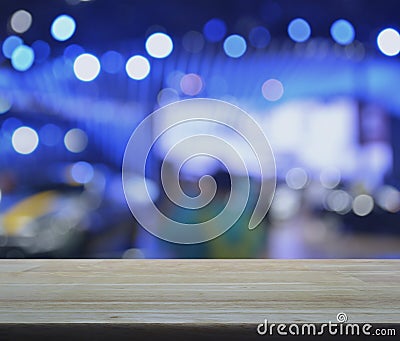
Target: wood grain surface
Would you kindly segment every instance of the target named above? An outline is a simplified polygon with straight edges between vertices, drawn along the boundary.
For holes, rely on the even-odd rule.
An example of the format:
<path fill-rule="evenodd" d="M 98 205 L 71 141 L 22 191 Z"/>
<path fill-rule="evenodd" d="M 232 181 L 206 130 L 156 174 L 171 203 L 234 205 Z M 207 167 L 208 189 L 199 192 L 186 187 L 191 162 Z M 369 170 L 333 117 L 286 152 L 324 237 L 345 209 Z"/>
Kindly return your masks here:
<path fill-rule="evenodd" d="M 265 320 L 277 322 L 312 322 L 321 323 L 335 320 L 339 311 L 347 314 L 348 322 L 381 323 L 400 322 L 400 261 L 394 260 L 0 260 L 0 323 L 105 323 L 210 324 L 256 324 Z"/>

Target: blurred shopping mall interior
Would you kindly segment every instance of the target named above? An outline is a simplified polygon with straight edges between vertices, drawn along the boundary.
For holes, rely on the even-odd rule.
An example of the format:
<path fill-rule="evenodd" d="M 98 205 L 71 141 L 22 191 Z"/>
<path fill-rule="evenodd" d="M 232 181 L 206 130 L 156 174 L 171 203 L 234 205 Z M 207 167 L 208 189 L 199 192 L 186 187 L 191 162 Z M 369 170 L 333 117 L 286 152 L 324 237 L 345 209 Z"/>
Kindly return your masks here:
<path fill-rule="evenodd" d="M 398 0 L 349 1 L 275 0 L 190 1 L 68 0 L 5 0 L 0 6 L 0 258 L 400 258 L 400 28 Z M 154 111 L 173 102 L 191 98 L 213 98 L 233 104 L 246 111 L 263 129 L 273 151 L 276 165 L 276 188 L 272 204 L 260 227 L 251 231 L 246 228 L 250 206 L 229 231 L 209 242 L 191 245 L 180 245 L 157 239 L 136 221 L 126 202 L 121 176 L 124 151 L 131 135 L 140 122 Z M 153 145 L 146 164 L 147 186 L 160 210 L 173 219 L 201 221 L 211 212 L 187 211 L 169 205 L 160 177 L 160 168 L 171 141 L 161 139 Z M 198 179 L 204 175 L 214 176 L 219 189 L 230 192 L 230 175 L 215 160 L 202 157 L 188 162 L 180 171 L 182 189 L 192 196 L 198 192 Z M 129 190 L 134 204 L 147 209 L 140 187 L 133 182 Z M 157 130 L 169 124 L 166 118 L 153 122 Z M 252 175 L 251 180 L 256 192 L 260 179 Z M 216 198 L 210 205 L 222 205 L 225 199 Z M 232 137 L 221 132 L 219 136 L 228 141 Z M 186 126 L 186 134 L 198 133 Z M 176 167 L 172 158 L 169 167 Z"/>

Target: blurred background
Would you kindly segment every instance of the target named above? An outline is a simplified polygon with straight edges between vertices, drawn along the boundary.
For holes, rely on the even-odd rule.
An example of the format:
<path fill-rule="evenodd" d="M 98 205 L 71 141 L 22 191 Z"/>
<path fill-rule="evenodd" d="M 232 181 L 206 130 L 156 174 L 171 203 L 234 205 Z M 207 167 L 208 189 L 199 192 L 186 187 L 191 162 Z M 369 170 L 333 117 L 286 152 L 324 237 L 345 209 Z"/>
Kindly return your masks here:
<path fill-rule="evenodd" d="M 0 258 L 149 258 L 215 257 L 252 258 L 400 258 L 400 49 L 398 0 L 277 1 L 273 0 L 190 1 L 66 0 L 48 1 L 8 0 L 0 3 Z M 220 99 L 237 105 L 251 114 L 267 134 L 276 159 L 277 187 L 271 208 L 261 227 L 251 232 L 246 229 L 247 210 L 228 233 L 208 243 L 189 246 L 160 241 L 138 225 L 127 206 L 122 187 L 121 170 L 124 151 L 130 136 L 139 123 L 155 109 L 179 100 L 196 97 Z M 150 189 L 159 205 L 168 214 L 188 221 L 204 219 L 211 212 L 182 212 L 171 207 L 162 192 L 159 173 L 161 157 L 168 144 L 161 141 L 153 149 L 147 164 Z M 212 163 L 202 160 L 187 165 L 182 171 L 182 186 L 187 193 L 196 195 L 198 177 L 205 174 L 215 175 L 219 188 L 217 206 L 224 202 L 229 186 L 229 177 Z M 132 193 L 140 206 L 142 194 L 132 186 Z M 155 122 L 162 127 L 167 122 Z"/>

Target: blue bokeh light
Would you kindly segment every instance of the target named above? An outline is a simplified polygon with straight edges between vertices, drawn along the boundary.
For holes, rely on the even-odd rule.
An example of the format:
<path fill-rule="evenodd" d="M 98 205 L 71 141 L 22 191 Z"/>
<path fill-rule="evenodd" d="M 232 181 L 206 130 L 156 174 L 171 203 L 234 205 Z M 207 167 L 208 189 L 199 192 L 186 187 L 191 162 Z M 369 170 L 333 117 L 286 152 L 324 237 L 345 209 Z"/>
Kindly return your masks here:
<path fill-rule="evenodd" d="M 94 170 L 92 165 L 87 162 L 83 161 L 80 161 L 76 163 L 71 167 L 71 175 L 74 181 L 78 183 L 83 184 L 90 182 L 92 179 L 94 174 Z"/>
<path fill-rule="evenodd" d="M 60 128 L 56 125 L 51 123 L 49 123 L 45 125 L 39 130 L 39 133 L 40 139 L 43 144 L 47 146 L 54 146 L 61 141 L 62 136 L 62 132 Z"/>
<path fill-rule="evenodd" d="M 269 32 L 266 28 L 261 26 L 257 26 L 252 29 L 249 34 L 249 39 L 252 46 L 256 48 L 264 48 L 269 44 L 271 37 Z"/>
<path fill-rule="evenodd" d="M 23 40 L 19 37 L 13 35 L 6 38 L 3 43 L 2 48 L 3 55 L 7 58 L 11 59 L 12 54 L 17 47 L 23 44 Z"/>
<path fill-rule="evenodd" d="M 72 78 L 74 75 L 73 71 L 72 62 L 62 57 L 58 57 L 54 59 L 53 58 L 51 69 L 53 74 L 55 78 L 59 79 L 63 79 Z"/>
<path fill-rule="evenodd" d="M 12 66 L 17 70 L 20 71 L 25 71 L 29 69 L 32 65 L 34 61 L 35 57 L 33 49 L 30 47 L 25 45 L 21 45 L 16 48 L 12 54 L 11 59 Z"/>
<path fill-rule="evenodd" d="M 246 52 L 247 46 L 245 39 L 242 36 L 234 34 L 226 38 L 223 45 L 224 50 L 226 54 L 230 57 L 234 58 L 238 58 L 240 57 Z"/>
<path fill-rule="evenodd" d="M 53 22 L 51 26 L 51 34 L 53 38 L 59 41 L 65 41 L 72 37 L 76 29 L 76 25 L 75 21 L 71 16 L 65 15 L 59 15 Z"/>
<path fill-rule="evenodd" d="M 86 52 L 85 51 L 80 45 L 75 44 L 71 44 L 65 48 L 63 54 L 66 59 L 70 60 L 74 60 L 80 55 Z"/>
<path fill-rule="evenodd" d="M 108 51 L 102 55 L 101 60 L 101 65 L 102 67 L 107 73 L 114 74 L 118 72 L 123 68 L 124 62 L 123 58 L 121 54 L 115 51 L 111 50 L 112 51 Z"/>
<path fill-rule="evenodd" d="M 10 117 L 3 121 L 3 122 L 1 126 L 1 129 L 6 132 L 8 133 L 12 132 L 18 128 L 19 127 L 23 125 L 23 123 L 18 119 L 14 117 Z"/>
<path fill-rule="evenodd" d="M 49 44 L 44 41 L 40 40 L 36 40 L 32 45 L 33 51 L 34 49 L 35 58 L 35 62 L 40 63 L 44 61 L 49 57 L 50 53 L 50 48 Z"/>
<path fill-rule="evenodd" d="M 352 24 L 346 20 L 342 19 L 339 19 L 333 23 L 330 29 L 330 32 L 333 39 L 339 44 L 343 45 L 347 45 L 353 42 L 355 37 L 355 32 L 354 28 Z"/>
<path fill-rule="evenodd" d="M 311 34 L 311 28 L 307 21 L 301 18 L 296 18 L 289 23 L 288 28 L 288 33 L 291 39 L 296 42 L 304 42 L 309 39 L 309 38 Z"/>
<path fill-rule="evenodd" d="M 226 24 L 220 19 L 214 18 L 210 20 L 204 25 L 203 32 L 206 39 L 211 42 L 217 42 L 222 40 L 226 34 L 227 29 L 226 28 Z"/>

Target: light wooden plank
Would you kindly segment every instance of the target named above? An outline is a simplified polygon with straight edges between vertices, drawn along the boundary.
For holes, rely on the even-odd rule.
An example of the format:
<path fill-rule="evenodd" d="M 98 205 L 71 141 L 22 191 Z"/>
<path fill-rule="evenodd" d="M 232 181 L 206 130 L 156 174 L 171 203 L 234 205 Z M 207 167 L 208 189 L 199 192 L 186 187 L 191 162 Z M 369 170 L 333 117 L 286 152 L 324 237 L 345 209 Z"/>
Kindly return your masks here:
<path fill-rule="evenodd" d="M 335 320 L 337 313 L 344 311 L 352 322 L 386 323 L 400 321 L 400 262 L 395 260 L 0 260 L 0 323 L 163 323 L 236 324 L 259 323 L 265 319 L 276 322 L 313 322 L 322 323 Z"/>

